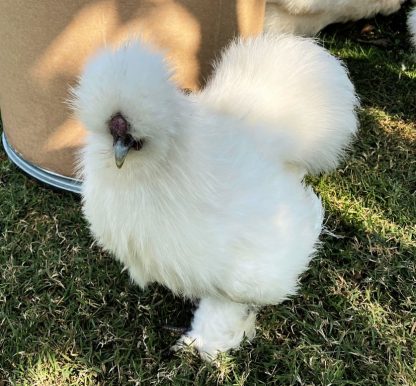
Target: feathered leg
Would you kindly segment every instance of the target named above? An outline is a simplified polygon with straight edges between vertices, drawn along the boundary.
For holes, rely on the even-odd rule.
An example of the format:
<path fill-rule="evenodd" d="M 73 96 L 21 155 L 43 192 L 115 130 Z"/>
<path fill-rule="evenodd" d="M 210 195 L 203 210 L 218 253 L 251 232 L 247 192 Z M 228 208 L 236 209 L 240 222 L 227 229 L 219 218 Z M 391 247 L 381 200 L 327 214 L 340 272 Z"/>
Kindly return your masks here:
<path fill-rule="evenodd" d="M 191 346 L 196 348 L 199 352 L 202 358 L 209 361 L 214 359 L 219 352 L 224 352 L 230 349 L 238 348 L 245 336 L 250 341 L 255 335 L 255 328 L 256 310 L 248 305 L 234 302 L 225 299 L 210 297 L 201 299 L 199 306 L 194 315 L 191 330 L 181 337 L 177 343 L 172 349 L 176 351 L 186 346 Z"/>

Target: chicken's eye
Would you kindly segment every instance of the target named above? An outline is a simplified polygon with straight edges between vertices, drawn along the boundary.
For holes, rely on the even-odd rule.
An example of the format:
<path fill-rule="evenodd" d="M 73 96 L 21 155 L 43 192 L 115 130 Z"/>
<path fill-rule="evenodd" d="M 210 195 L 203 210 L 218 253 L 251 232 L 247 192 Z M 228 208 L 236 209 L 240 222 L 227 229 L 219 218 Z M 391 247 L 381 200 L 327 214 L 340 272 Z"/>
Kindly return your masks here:
<path fill-rule="evenodd" d="M 141 150 L 141 149 L 144 145 L 145 144 L 145 140 L 143 139 L 135 140 L 134 138 L 133 141 L 132 148 L 135 150 Z"/>

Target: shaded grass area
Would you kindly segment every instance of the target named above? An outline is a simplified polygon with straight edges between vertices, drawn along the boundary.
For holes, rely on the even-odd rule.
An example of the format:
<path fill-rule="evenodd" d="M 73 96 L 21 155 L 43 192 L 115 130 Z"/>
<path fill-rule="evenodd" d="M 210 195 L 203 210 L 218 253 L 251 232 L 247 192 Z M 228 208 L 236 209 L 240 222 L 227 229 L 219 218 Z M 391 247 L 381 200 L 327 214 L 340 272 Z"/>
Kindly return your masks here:
<path fill-rule="evenodd" d="M 186 326 L 190 322 L 192 305 L 156 285 L 142 291 L 130 283 L 126 273 L 122 273 L 120 265 L 94 245 L 81 214 L 79 199 L 73 195 L 55 192 L 36 183 L 18 171 L 7 159 L 4 150 L 0 153 L 0 384 L 33 385 L 151 384 L 306 385 L 416 385 L 416 252 L 415 234 L 416 200 L 415 194 L 416 158 L 416 71 L 400 12 L 392 17 L 372 20 L 375 35 L 362 42 L 360 30 L 364 23 L 331 27 L 321 37 L 322 43 L 346 63 L 363 104 L 360 114 L 361 130 L 349 157 L 336 173 L 309 179 L 323 199 L 327 211 L 326 232 L 322 237 L 323 247 L 303 278 L 299 295 L 278 306 L 265 308 L 259 316 L 257 338 L 238 352 L 225 355 L 214 365 L 205 364 L 190 351 L 174 356 L 168 350 L 178 337 L 164 329 L 164 325 Z M 381 39 L 388 41 L 381 47 L 373 44 L 371 39 Z"/>

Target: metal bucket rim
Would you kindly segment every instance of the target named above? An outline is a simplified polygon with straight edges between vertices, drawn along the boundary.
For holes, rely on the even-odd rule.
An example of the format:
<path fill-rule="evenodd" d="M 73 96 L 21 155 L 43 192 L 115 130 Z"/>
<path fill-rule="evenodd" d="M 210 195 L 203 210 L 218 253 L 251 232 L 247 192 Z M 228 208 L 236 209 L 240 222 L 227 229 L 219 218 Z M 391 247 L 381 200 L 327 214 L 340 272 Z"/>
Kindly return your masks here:
<path fill-rule="evenodd" d="M 79 194 L 81 193 L 81 189 L 82 181 L 78 179 L 67 177 L 32 164 L 24 159 L 23 155 L 14 149 L 10 144 L 7 139 L 5 132 L 3 130 L 2 137 L 2 142 L 6 153 L 10 160 L 19 168 L 32 177 L 48 185 L 67 191 Z"/>

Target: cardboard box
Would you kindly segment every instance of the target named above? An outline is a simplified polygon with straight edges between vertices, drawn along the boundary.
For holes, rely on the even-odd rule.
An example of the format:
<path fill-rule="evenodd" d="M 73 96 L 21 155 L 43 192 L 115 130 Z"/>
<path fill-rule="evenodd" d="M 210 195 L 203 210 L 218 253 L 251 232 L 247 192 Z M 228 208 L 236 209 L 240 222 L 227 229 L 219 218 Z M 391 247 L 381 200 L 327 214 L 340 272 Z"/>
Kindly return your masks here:
<path fill-rule="evenodd" d="M 265 0 L 41 0 L 37 1 L 13 0 L 0 0 L 0 105 L 5 133 L 11 146 L 30 163 L 63 176 L 74 176 L 75 153 L 82 143 L 84 135 L 82 127 L 71 118 L 71 113 L 65 103 L 68 96 L 68 86 L 73 85 L 87 58 L 100 46 L 116 44 L 130 37 L 139 36 L 157 46 L 166 49 L 168 58 L 177 70 L 175 81 L 182 88 L 197 89 L 209 75 L 213 58 L 236 35 L 248 36 L 262 31 Z"/>

